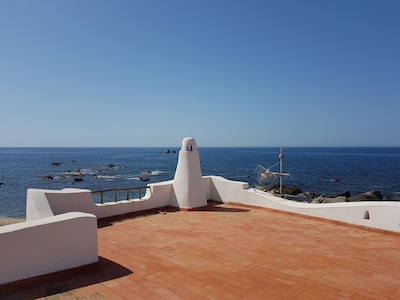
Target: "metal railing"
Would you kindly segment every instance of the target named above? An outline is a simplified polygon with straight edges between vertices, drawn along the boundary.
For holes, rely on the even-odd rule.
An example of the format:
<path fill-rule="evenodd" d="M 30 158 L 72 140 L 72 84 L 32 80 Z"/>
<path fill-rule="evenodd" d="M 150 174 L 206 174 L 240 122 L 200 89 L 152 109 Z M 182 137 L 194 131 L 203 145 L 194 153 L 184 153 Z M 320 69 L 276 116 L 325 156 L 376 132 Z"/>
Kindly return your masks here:
<path fill-rule="evenodd" d="M 138 187 L 122 188 L 110 189 L 104 190 L 92 191 L 92 195 L 96 194 L 100 194 L 100 203 L 103 204 L 104 202 L 104 195 L 107 193 L 112 193 L 113 195 L 112 199 L 115 202 L 123 200 L 129 200 L 130 198 L 130 191 L 134 190 L 138 191 L 138 198 L 141 199 L 142 197 L 142 190 L 144 190 L 151 187 L 147 186 L 144 186 L 146 187 Z M 123 192 L 121 191 L 125 191 L 125 196 L 127 196 L 123 199 L 118 199 L 119 192 Z"/>

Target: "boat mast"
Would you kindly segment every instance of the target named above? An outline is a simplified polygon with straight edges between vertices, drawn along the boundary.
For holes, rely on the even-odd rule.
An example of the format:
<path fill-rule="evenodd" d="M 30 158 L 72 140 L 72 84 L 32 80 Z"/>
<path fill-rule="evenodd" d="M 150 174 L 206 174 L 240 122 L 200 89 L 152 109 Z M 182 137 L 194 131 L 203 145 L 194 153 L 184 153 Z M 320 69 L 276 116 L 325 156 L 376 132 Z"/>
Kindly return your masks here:
<path fill-rule="evenodd" d="M 284 158 L 283 151 L 283 147 L 280 148 L 280 153 L 278 157 L 279 157 L 280 161 L 280 170 L 279 174 L 280 178 L 280 195 L 282 198 L 282 192 L 283 186 L 282 182 L 284 181 L 282 180 L 283 174 L 282 172 L 283 168 L 283 156 Z"/>

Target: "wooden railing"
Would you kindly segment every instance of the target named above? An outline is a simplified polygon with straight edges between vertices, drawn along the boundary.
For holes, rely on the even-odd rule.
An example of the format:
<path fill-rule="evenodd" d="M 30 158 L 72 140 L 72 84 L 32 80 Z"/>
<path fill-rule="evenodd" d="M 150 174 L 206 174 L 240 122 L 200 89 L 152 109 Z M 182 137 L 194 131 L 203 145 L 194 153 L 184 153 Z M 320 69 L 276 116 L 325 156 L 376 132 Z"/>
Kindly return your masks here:
<path fill-rule="evenodd" d="M 109 193 L 113 193 L 113 201 L 115 202 L 123 200 L 129 200 L 130 198 L 130 191 L 135 190 L 137 190 L 139 195 L 139 197 L 137 198 L 141 199 L 142 197 L 142 190 L 145 189 L 149 188 L 149 186 L 144 186 L 146 187 L 136 187 L 124 188 L 120 188 L 104 190 L 92 191 L 92 195 L 95 194 L 100 194 L 100 203 L 103 204 L 104 202 L 104 194 Z M 118 192 L 122 192 L 120 191 L 125 191 L 125 196 L 127 196 L 123 199 L 118 199 Z"/>

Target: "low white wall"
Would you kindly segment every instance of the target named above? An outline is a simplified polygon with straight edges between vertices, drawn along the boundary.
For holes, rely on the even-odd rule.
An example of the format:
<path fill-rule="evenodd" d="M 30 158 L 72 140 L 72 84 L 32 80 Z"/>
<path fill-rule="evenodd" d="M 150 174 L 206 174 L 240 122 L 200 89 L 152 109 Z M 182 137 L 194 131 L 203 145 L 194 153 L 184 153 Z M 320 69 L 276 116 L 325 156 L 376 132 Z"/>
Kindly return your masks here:
<path fill-rule="evenodd" d="M 168 181 L 158 183 L 150 184 L 143 199 L 133 199 L 114 202 L 106 202 L 102 204 L 95 204 L 92 198 L 92 194 L 90 190 L 68 188 L 61 190 L 27 189 L 27 199 L 26 220 L 30 221 L 74 211 L 84 212 L 94 214 L 97 218 L 101 218 L 124 214 L 133 212 L 171 205 L 170 202 L 172 190 L 172 181 Z"/>
<path fill-rule="evenodd" d="M 146 189 L 146 195 L 140 199 L 133 199 L 114 202 L 106 202 L 103 204 L 94 204 L 94 208 L 93 213 L 99 218 L 114 216 L 118 215 L 161 207 L 170 205 L 170 201 L 172 188 L 172 181 L 149 184 L 149 189 Z M 91 195 L 87 195 L 90 196 L 90 202 L 91 200 Z"/>
<path fill-rule="evenodd" d="M 46 196 L 44 192 L 46 190 L 27 189 L 26 216 L 26 221 L 29 221 L 49 217 L 55 215 L 50 207 L 50 206 Z"/>
<path fill-rule="evenodd" d="M 9 225 L 0 227 L 0 284 L 2 284 L 24 279 L 94 263 L 98 261 L 97 234 L 97 221 L 95 216 L 87 213 L 73 212 L 44 218 L 37 220 Z"/>
<path fill-rule="evenodd" d="M 400 232 L 400 202 L 388 201 L 374 201 L 352 202 L 317 204 L 291 201 L 273 195 L 273 194 L 253 189 L 248 189 L 247 183 L 241 183 L 234 181 L 230 181 L 218 176 L 211 176 L 204 179 L 204 184 L 206 188 L 208 198 L 226 203 L 233 202 L 248 205 L 257 206 L 290 212 L 311 216 L 329 219 L 347 223 L 396 232 Z"/>
<path fill-rule="evenodd" d="M 248 183 L 228 180 L 219 176 L 204 176 L 201 181 L 207 200 L 213 200 L 225 203 L 234 202 L 249 205 L 263 207 L 312 216 L 391 231 L 400 232 L 400 202 L 373 201 L 369 202 L 352 202 L 317 204 L 299 202 L 283 199 L 274 195 L 249 188 Z M 66 189 L 60 191 L 40 190 L 28 190 L 27 205 L 27 220 L 32 220 L 51 215 L 57 215 L 67 212 L 76 211 L 92 213 L 98 218 L 102 218 L 171 205 L 178 206 L 173 187 L 173 181 L 150 184 L 143 199 L 135 199 L 94 205 L 90 190 Z"/>
<path fill-rule="evenodd" d="M 242 196 L 243 191 L 248 189 L 249 187 L 248 183 L 241 182 L 228 180 L 220 176 L 203 176 L 203 187 L 205 190 L 207 199 L 225 203 L 230 202 L 241 202 Z"/>
<path fill-rule="evenodd" d="M 143 199 L 136 199 L 100 204 L 94 204 L 90 190 L 68 188 L 61 190 L 27 189 L 26 217 L 26 222 L 0 227 L 0 284 L 11 282 L 97 262 L 98 258 L 97 245 L 97 219 L 170 205 L 172 189 L 172 181 L 150 184 Z"/>

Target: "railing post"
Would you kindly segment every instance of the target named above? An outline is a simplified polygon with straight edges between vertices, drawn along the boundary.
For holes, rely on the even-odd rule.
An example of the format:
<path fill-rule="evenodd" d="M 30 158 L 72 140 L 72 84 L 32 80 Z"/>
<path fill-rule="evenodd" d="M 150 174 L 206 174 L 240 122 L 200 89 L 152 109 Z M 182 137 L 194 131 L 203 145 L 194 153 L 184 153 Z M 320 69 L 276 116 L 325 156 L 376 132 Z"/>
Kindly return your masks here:
<path fill-rule="evenodd" d="M 141 199 L 141 188 L 139 188 L 139 199 Z"/>
<path fill-rule="evenodd" d="M 103 203 L 103 192 L 100 192 L 100 199 L 102 205 Z"/>
<path fill-rule="evenodd" d="M 129 198 L 129 193 L 130 189 L 126 189 L 126 200 L 129 200 L 130 196 Z"/>
<path fill-rule="evenodd" d="M 117 202 L 117 190 L 114 190 L 114 202 Z"/>

